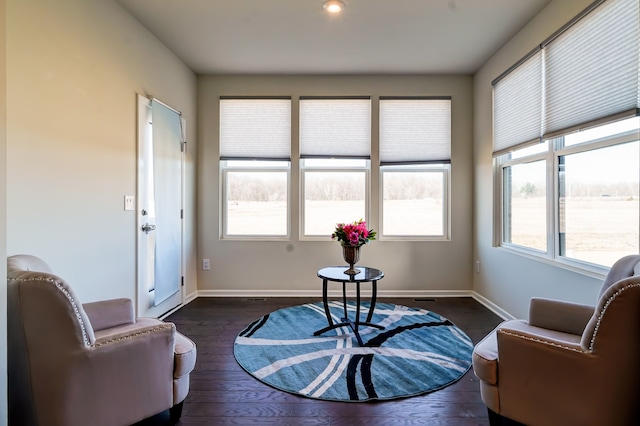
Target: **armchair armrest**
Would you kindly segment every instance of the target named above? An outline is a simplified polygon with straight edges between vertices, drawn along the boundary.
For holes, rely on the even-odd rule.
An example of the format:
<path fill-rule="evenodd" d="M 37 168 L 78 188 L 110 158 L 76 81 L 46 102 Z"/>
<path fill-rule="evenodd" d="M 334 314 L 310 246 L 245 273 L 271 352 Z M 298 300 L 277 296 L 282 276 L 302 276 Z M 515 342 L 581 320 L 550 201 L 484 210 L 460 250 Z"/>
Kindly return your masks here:
<path fill-rule="evenodd" d="M 554 330 L 534 328 L 523 322 L 510 324 L 512 322 L 508 322 L 500 326 L 496 331 L 498 342 L 498 351 L 501 364 L 504 353 L 501 344 L 505 345 L 504 341 L 509 341 L 513 350 L 526 352 L 532 350 L 532 346 L 542 348 L 554 348 L 565 351 L 584 353 L 585 351 L 580 342 L 580 337 L 569 333 Z M 517 355 L 520 358 L 527 358 L 525 353 Z"/>
<path fill-rule="evenodd" d="M 135 323 L 135 315 L 131 299 L 122 298 L 113 299 L 83 304 L 85 312 L 91 323 L 93 330 L 97 331 L 123 325 Z"/>
<path fill-rule="evenodd" d="M 529 319 L 529 324 L 538 327 L 577 335 L 581 335 L 590 319 L 593 316 L 595 308 L 592 306 L 541 298 L 532 298 L 530 302 Z"/>
<path fill-rule="evenodd" d="M 565 401 L 565 395 L 583 395 L 578 398 L 571 398 L 568 405 L 559 404 L 553 407 L 549 407 L 549 411 L 570 412 L 576 416 L 576 424 L 591 424 L 588 420 L 579 417 L 585 410 L 582 404 L 589 400 L 594 383 L 601 384 L 590 374 L 603 368 L 597 356 L 586 352 L 578 342 L 570 342 L 563 340 L 561 336 L 545 336 L 523 330 L 503 328 L 497 331 L 497 342 L 499 357 L 499 375 L 498 382 L 500 398 L 500 415 L 529 424 L 551 424 L 547 421 L 535 421 L 531 419 L 555 418 L 553 414 L 540 417 L 536 412 L 545 403 L 549 406 L 549 401 Z M 595 377 L 601 379 L 602 375 L 597 373 Z M 590 400 L 590 404 L 597 403 Z"/>
<path fill-rule="evenodd" d="M 70 388 L 80 393 L 85 393 L 88 385 L 100 391 L 99 397 L 91 398 L 89 403 L 74 405 L 74 410 L 84 411 L 85 418 L 107 418 L 115 424 L 125 424 L 127 418 L 131 418 L 131 411 L 142 413 L 144 417 L 149 417 L 173 405 L 173 374 L 175 327 L 173 323 L 150 322 L 137 326 L 128 333 L 114 333 L 99 339 L 85 351 L 70 359 L 66 370 L 61 366 L 61 376 L 59 382 L 68 384 Z M 113 407 L 119 407 L 114 412 Z"/>

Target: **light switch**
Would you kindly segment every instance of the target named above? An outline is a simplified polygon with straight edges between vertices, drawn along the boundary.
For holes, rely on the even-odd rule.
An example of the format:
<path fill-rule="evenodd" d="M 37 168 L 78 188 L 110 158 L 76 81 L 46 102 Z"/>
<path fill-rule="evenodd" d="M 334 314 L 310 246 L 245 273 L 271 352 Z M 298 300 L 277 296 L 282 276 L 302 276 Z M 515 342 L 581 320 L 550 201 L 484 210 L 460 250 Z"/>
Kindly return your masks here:
<path fill-rule="evenodd" d="M 136 208 L 134 207 L 135 201 L 135 196 L 129 195 L 125 195 L 124 198 L 124 210 L 127 211 L 132 211 Z"/>

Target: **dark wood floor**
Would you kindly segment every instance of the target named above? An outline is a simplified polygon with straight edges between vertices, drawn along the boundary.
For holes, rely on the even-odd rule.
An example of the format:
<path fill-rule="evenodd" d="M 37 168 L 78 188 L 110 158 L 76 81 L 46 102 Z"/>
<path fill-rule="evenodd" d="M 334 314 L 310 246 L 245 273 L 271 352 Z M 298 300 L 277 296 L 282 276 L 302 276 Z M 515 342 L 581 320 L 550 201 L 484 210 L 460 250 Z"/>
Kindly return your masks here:
<path fill-rule="evenodd" d="M 315 400 L 290 394 L 271 388 L 250 376 L 236 363 L 233 353 L 233 344 L 238 333 L 252 321 L 276 309 L 320 300 L 303 298 L 269 298 L 265 300 L 230 298 L 198 298 L 166 319 L 175 323 L 178 330 L 196 342 L 198 352 L 196 366 L 191 375 L 190 391 L 185 401 L 180 425 L 276 425 L 280 426 L 321 425 L 367 426 L 420 425 L 442 426 L 459 425 L 488 425 L 487 411 L 480 398 L 478 380 L 470 369 L 460 381 L 441 390 L 425 395 L 399 400 L 374 403 L 334 402 Z M 476 344 L 502 320 L 471 298 L 440 298 L 423 301 L 403 298 L 383 298 L 378 301 L 392 303 L 432 310 L 448 318 L 464 331 Z M 142 426 L 169 424 L 165 413 L 138 424 Z"/>

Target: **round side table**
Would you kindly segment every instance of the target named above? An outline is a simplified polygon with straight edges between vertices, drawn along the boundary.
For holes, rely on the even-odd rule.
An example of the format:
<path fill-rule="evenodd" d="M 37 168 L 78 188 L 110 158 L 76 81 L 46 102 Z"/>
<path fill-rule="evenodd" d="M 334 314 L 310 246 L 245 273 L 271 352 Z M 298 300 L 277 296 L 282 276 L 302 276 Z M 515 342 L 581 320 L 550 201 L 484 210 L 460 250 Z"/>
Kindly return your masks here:
<path fill-rule="evenodd" d="M 314 337 L 332 329 L 344 326 L 349 326 L 353 331 L 360 346 L 364 345 L 359 333 L 359 326 L 363 325 L 380 329 L 384 329 L 384 327 L 370 322 L 374 313 L 377 295 L 377 281 L 384 277 L 384 273 L 380 270 L 368 267 L 358 266 L 360 272 L 355 275 L 349 275 L 344 273 L 348 268 L 348 266 L 331 266 L 320 269 L 316 275 L 323 280 L 323 302 L 326 318 L 327 316 L 328 326 L 314 332 Z M 344 316 L 339 323 L 333 323 L 328 304 L 328 282 L 342 282 L 343 304 Z M 372 293 L 369 311 L 365 322 L 360 321 L 361 296 L 360 291 L 360 283 L 370 282 L 372 286 Z M 347 312 L 347 308 L 346 285 L 354 282 L 356 286 L 356 315 L 354 320 L 350 319 Z"/>

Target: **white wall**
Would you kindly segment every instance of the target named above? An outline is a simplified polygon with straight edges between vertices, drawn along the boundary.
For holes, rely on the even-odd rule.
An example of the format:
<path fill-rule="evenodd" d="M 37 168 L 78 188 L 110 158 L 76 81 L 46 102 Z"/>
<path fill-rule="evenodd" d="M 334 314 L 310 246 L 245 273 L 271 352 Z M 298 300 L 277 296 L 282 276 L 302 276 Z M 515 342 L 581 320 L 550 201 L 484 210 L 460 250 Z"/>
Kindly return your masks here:
<path fill-rule="evenodd" d="M 291 212 L 292 216 L 292 239 L 286 242 L 244 242 L 219 239 L 219 123 L 219 96 L 250 95 L 280 95 L 294 97 L 294 112 L 298 96 L 314 95 L 452 95 L 452 240 L 448 242 L 409 242 L 375 241 L 362 249 L 360 264 L 377 267 L 386 273 L 379 286 L 379 294 L 418 295 L 435 290 L 454 291 L 471 289 L 472 249 L 472 79 L 468 76 L 213 76 L 198 77 L 198 127 L 199 160 L 198 167 L 198 204 L 199 257 L 212 260 L 212 271 L 199 271 L 198 283 L 200 294 L 217 295 L 319 295 L 321 286 L 315 272 L 324 265 L 344 264 L 339 244 L 327 237 L 327 241 L 299 241 L 299 215 L 297 143 L 297 119 L 293 119 L 292 186 Z M 372 173 L 372 203 L 369 225 L 378 231 L 378 175 L 374 167 Z M 373 103 L 373 145 L 377 145 L 377 109 Z M 372 162 L 377 165 L 377 157 L 373 156 Z"/>
<path fill-rule="evenodd" d="M 6 209 L 7 205 L 6 194 L 6 80 L 6 7 L 5 0 L 0 0 L 0 259 L 6 258 Z M 0 425 L 7 424 L 8 418 L 7 389 L 7 334 L 6 321 L 2 320 L 0 324 Z M 0 279 L 0 318 L 6 318 L 7 312 L 7 291 L 5 279 Z M 0 277 L 6 277 L 6 262 L 0 260 Z"/>
<path fill-rule="evenodd" d="M 554 0 L 544 9 L 479 70 L 474 77 L 474 167 L 475 197 L 474 210 L 475 258 L 481 261 L 481 272 L 474 275 L 474 290 L 512 315 L 522 318 L 527 318 L 529 299 L 533 296 L 556 298 L 590 304 L 595 303 L 601 280 L 512 253 L 500 248 L 492 247 L 493 201 L 492 148 L 492 100 L 491 81 L 585 8 L 590 4 L 593 0 Z"/>
<path fill-rule="evenodd" d="M 136 260 L 136 233 L 135 212 L 123 210 L 123 196 L 136 194 L 137 162 L 137 93 L 153 96 L 183 112 L 188 124 L 188 135 L 195 141 L 196 117 L 196 77 L 180 60 L 113 1 L 59 0 L 8 1 L 7 8 L 7 250 L 8 254 L 28 253 L 43 257 L 58 274 L 67 279 L 83 302 L 113 297 L 135 298 Z M 193 142 L 187 161 L 186 217 L 187 293 L 195 293 L 197 285 L 195 271 L 195 146 Z"/>

